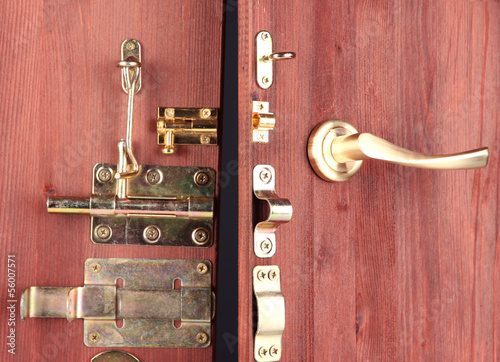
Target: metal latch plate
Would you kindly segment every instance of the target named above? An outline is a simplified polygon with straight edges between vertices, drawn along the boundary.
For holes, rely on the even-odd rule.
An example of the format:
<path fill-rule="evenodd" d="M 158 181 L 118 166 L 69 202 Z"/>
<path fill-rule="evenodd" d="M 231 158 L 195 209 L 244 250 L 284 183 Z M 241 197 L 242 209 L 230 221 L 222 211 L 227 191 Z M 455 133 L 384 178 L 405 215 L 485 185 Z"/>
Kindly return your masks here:
<path fill-rule="evenodd" d="M 211 335 L 210 325 L 214 310 L 214 298 L 211 288 L 211 263 L 206 260 L 103 259 L 87 259 L 85 266 L 85 286 L 77 288 L 56 288 L 32 287 L 24 291 L 21 302 L 22 318 L 34 317 L 83 318 L 84 322 L 84 343 L 90 347 L 181 347 L 202 348 L 210 345 Z M 175 280 L 181 280 L 181 289 L 174 289 Z M 117 288 L 117 279 L 123 279 L 123 288 Z M 123 317 L 123 325 L 119 328 L 116 321 Z M 174 325 L 174 321 L 178 321 L 179 325 Z"/>
<path fill-rule="evenodd" d="M 142 165 L 139 175 L 127 180 L 127 197 L 131 199 L 170 200 L 183 202 L 187 203 L 185 215 L 173 214 L 156 218 L 150 215 L 146 216 L 139 213 L 119 216 L 92 216 L 91 229 L 91 238 L 94 243 L 105 244 L 132 244 L 174 246 L 210 247 L 213 241 L 213 215 L 215 172 L 212 168 L 199 167 L 161 166 Z M 117 169 L 116 164 L 101 163 L 94 166 L 92 196 L 112 196 L 116 194 L 117 180 L 113 177 Z M 105 168 L 111 173 L 106 182 L 100 181 L 99 174 Z M 148 238 L 146 234 L 150 229 L 157 234 L 157 238 Z M 205 205 L 201 212 L 193 209 L 195 205 Z M 107 231 L 102 238 L 99 231 L 104 225 Z M 196 233 L 202 233 L 203 238 L 197 238 Z M 196 214 L 194 218 L 189 213 Z"/>

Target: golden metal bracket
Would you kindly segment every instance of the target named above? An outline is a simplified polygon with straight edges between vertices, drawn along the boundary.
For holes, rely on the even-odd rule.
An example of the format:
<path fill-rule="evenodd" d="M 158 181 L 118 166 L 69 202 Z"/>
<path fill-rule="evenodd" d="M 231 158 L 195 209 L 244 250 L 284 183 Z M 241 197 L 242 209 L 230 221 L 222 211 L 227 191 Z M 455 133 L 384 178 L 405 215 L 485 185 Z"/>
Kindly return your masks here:
<path fill-rule="evenodd" d="M 308 155 L 311 166 L 320 177 L 329 182 L 348 180 L 358 172 L 364 159 L 376 159 L 396 164 L 419 168 L 446 170 L 471 169 L 485 167 L 488 161 L 489 153 L 488 148 L 483 148 L 456 154 L 435 156 L 422 154 L 407 150 L 368 133 L 360 133 L 349 123 L 339 120 L 333 120 L 319 123 L 311 133 L 308 143 Z"/>
<path fill-rule="evenodd" d="M 254 356 L 255 360 L 261 362 L 280 361 L 282 352 L 282 335 L 285 329 L 285 301 L 281 290 L 280 275 L 280 271 L 279 267 L 275 265 L 269 266 L 256 266 L 253 270 L 253 284 L 254 294 L 256 299 L 258 320 L 254 344 Z"/>
<path fill-rule="evenodd" d="M 269 103 L 262 101 L 252 101 L 252 141 L 258 143 L 269 143 L 269 135 L 270 131 L 274 129 L 275 123 L 275 118 L 274 114 L 269 112 Z"/>
<path fill-rule="evenodd" d="M 157 144 L 163 146 L 162 153 L 169 155 L 174 155 L 177 151 L 176 145 L 217 145 L 217 134 L 218 110 L 213 108 L 172 108 L 158 107 L 157 132 Z"/>
<path fill-rule="evenodd" d="M 261 200 L 265 200 L 269 206 L 269 217 L 264 221 L 260 222 L 255 226 L 254 235 L 254 251 L 256 255 L 261 258 L 268 258 L 273 256 L 276 251 L 276 231 L 279 226 L 290 221 L 292 216 L 293 210 L 291 203 L 288 199 L 281 198 L 276 194 L 275 185 L 275 171 L 273 167 L 269 165 L 256 165 L 253 171 L 253 188 L 255 196 Z"/>
<path fill-rule="evenodd" d="M 206 260 L 158 260 L 136 259 L 88 259 L 85 263 L 85 283 L 83 287 L 30 287 L 23 292 L 20 309 L 22 321 L 28 318 L 66 318 L 69 322 L 76 318 L 84 318 L 84 344 L 90 347 L 179 347 L 204 348 L 210 346 L 211 334 L 211 321 L 214 315 L 214 295 L 211 290 L 211 263 Z M 178 278 L 183 286 L 179 289 L 174 289 L 174 283 Z M 117 279 L 123 279 L 123 287 L 117 287 Z M 116 326 L 119 320 L 124 320 L 121 327 Z"/>
<path fill-rule="evenodd" d="M 273 40 L 270 33 L 266 31 L 260 31 L 255 38 L 256 46 L 256 81 L 259 86 L 264 89 L 268 89 L 273 83 L 273 62 L 279 60 L 295 59 L 295 53 L 291 52 L 275 53 L 273 51 Z"/>

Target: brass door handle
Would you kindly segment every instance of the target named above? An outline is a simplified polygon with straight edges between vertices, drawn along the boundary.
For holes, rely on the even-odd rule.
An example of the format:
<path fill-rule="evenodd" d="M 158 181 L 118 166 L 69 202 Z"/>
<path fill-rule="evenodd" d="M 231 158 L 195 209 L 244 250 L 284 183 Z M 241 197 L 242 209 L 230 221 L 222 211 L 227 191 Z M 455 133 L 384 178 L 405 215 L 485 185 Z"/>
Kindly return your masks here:
<path fill-rule="evenodd" d="M 308 147 L 308 154 L 311 165 L 317 174 L 326 181 L 346 181 L 358 172 L 364 159 L 375 159 L 406 166 L 421 168 L 446 170 L 457 169 L 469 169 L 486 167 L 488 160 L 489 152 L 487 147 L 456 154 L 433 156 L 414 152 L 395 145 L 383 139 L 368 133 L 360 133 L 349 123 L 339 120 L 325 121 L 314 128 L 309 138 Z"/>

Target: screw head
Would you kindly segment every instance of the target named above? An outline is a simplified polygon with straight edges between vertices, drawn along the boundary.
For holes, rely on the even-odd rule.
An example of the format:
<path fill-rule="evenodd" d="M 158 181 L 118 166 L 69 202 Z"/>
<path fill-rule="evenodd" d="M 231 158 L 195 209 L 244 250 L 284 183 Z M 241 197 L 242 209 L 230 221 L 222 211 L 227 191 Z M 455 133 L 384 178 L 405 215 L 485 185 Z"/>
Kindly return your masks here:
<path fill-rule="evenodd" d="M 136 48 L 135 44 L 131 41 L 132 42 L 128 42 L 126 45 L 126 48 L 129 50 L 134 50 Z"/>
<path fill-rule="evenodd" d="M 270 170 L 266 168 L 267 169 L 263 169 L 259 174 L 259 178 L 263 183 L 267 184 L 271 181 L 272 177 L 271 171 Z"/>
<path fill-rule="evenodd" d="M 165 116 L 171 118 L 173 118 L 175 114 L 175 110 L 172 108 L 169 108 L 165 109 Z"/>
<path fill-rule="evenodd" d="M 208 184 L 210 180 L 210 179 L 209 175 L 205 172 L 201 171 L 199 171 L 195 174 L 194 179 L 196 185 L 200 186 L 204 186 Z"/>
<path fill-rule="evenodd" d="M 198 269 L 199 274 L 203 274 L 207 273 L 208 270 L 208 266 L 204 263 L 199 263 L 197 266 L 197 271 Z"/>
<path fill-rule="evenodd" d="M 261 38 L 264 40 L 268 40 L 269 38 L 269 34 L 268 32 L 264 32 L 261 34 Z"/>
<path fill-rule="evenodd" d="M 102 268 L 102 266 L 98 263 L 92 263 L 89 268 L 89 269 L 93 274 L 97 274 L 101 272 Z"/>
<path fill-rule="evenodd" d="M 97 238 L 101 241 L 105 241 L 109 240 L 112 234 L 112 230 L 110 226 L 103 224 L 99 224 L 95 229 L 95 234 Z"/>
<path fill-rule="evenodd" d="M 202 135 L 204 136 L 201 136 L 200 140 L 201 144 L 205 144 L 203 145 L 209 144 L 211 139 L 210 136 L 206 135 Z"/>
<path fill-rule="evenodd" d="M 96 343 L 100 341 L 102 337 L 101 338 L 101 334 L 96 331 L 94 331 L 89 334 L 88 338 L 91 343 Z"/>
<path fill-rule="evenodd" d="M 277 357 L 279 355 L 280 351 L 279 347 L 275 346 L 271 346 L 269 349 L 269 356 L 272 357 Z"/>
<path fill-rule="evenodd" d="M 106 183 L 112 180 L 113 172 L 111 169 L 107 168 L 100 168 L 97 173 L 97 177 L 98 181 L 102 183 Z"/>
<path fill-rule="evenodd" d="M 208 231 L 203 228 L 198 228 L 194 230 L 192 234 L 192 240 L 197 244 L 202 245 L 207 243 L 209 239 L 209 235 Z"/>
<path fill-rule="evenodd" d="M 211 110 L 207 108 L 205 108 L 200 110 L 200 115 L 202 118 L 206 118 L 210 117 L 211 113 Z"/>
<path fill-rule="evenodd" d="M 257 107 L 259 110 L 263 110 L 264 109 L 264 105 L 261 103 L 259 103 Z"/>
<path fill-rule="evenodd" d="M 267 239 L 262 240 L 260 246 L 261 251 L 265 254 L 269 254 L 271 252 L 272 248 L 272 243 L 270 239 L 269 238 L 265 238 Z"/>
<path fill-rule="evenodd" d="M 269 350 L 265 347 L 261 347 L 258 351 L 259 356 L 263 358 L 268 356 Z"/>
<path fill-rule="evenodd" d="M 163 176 L 161 172 L 159 170 L 155 169 L 149 169 L 146 174 L 146 178 L 147 182 L 151 185 L 155 185 L 159 184 L 162 180 Z"/>
<path fill-rule="evenodd" d="M 197 334 L 196 337 L 197 342 L 201 344 L 205 344 L 208 340 L 208 335 L 205 333 L 201 332 Z"/>
<path fill-rule="evenodd" d="M 150 225 L 144 229 L 143 236 L 144 240 L 149 243 L 156 243 L 159 239 L 161 235 L 161 231 L 158 227 L 154 225 Z"/>
<path fill-rule="evenodd" d="M 266 84 L 270 82 L 269 77 L 265 76 L 262 78 L 262 83 L 265 84 Z"/>
<path fill-rule="evenodd" d="M 274 269 L 273 269 L 269 271 L 268 276 L 268 277 L 270 281 L 274 281 L 277 278 L 278 274 L 276 270 Z"/>
<path fill-rule="evenodd" d="M 266 279 L 267 275 L 266 271 L 264 270 L 260 270 L 257 272 L 257 276 L 258 280 L 263 281 Z"/>

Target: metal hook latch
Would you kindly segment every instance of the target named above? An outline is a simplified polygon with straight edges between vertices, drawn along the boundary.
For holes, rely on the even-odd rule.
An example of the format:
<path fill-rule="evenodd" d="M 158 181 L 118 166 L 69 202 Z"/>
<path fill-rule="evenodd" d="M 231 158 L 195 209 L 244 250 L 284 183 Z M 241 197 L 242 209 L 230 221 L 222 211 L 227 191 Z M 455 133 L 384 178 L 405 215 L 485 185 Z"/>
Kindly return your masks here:
<path fill-rule="evenodd" d="M 289 52 L 273 53 L 273 41 L 270 33 L 266 31 L 260 31 L 255 38 L 256 42 L 256 80 L 259 86 L 264 89 L 268 89 L 273 83 L 273 62 L 277 60 L 286 60 L 295 58 L 295 53 Z"/>
<path fill-rule="evenodd" d="M 127 39 L 122 43 L 121 54 L 121 61 L 117 63 L 117 66 L 122 68 L 122 88 L 128 95 L 127 120 L 127 126 L 126 141 L 122 140 L 118 143 L 119 153 L 118 168 L 115 177 L 118 179 L 130 178 L 139 175 L 139 166 L 133 152 L 132 143 L 133 118 L 134 104 L 134 95 L 141 89 L 141 48 L 139 42 L 133 39 Z M 125 185 L 122 181 L 118 188 L 125 189 Z M 127 156 L 131 162 L 130 170 L 127 164 Z"/>
<path fill-rule="evenodd" d="M 288 199 L 281 198 L 276 194 L 275 185 L 275 171 L 273 167 L 269 165 L 257 165 L 253 171 L 253 188 L 255 196 L 259 199 L 267 201 L 269 205 L 269 217 L 264 221 L 260 222 L 255 226 L 254 235 L 254 251 L 256 255 L 261 258 L 268 258 L 273 256 L 276 251 L 276 233 L 277 227 L 290 221 L 292 216 L 293 210 L 291 203 Z"/>
<path fill-rule="evenodd" d="M 188 167 L 145 165 L 138 165 L 132 149 L 132 131 L 134 96 L 141 88 L 141 50 L 139 42 L 133 39 L 128 39 L 123 42 L 121 50 L 121 60 L 117 65 L 122 68 L 122 87 L 128 95 L 127 126 L 127 138 L 118 142 L 119 156 L 118 164 L 100 163 L 94 167 L 92 194 L 91 198 L 50 196 L 47 201 L 48 213 L 69 213 L 88 214 L 92 215 L 91 238 L 93 243 L 209 247 L 212 243 L 215 174 L 214 170 L 204 167 Z M 216 116 L 216 110 L 210 110 L 209 120 L 213 112 Z M 131 160 L 131 165 L 127 164 L 127 158 Z"/>

